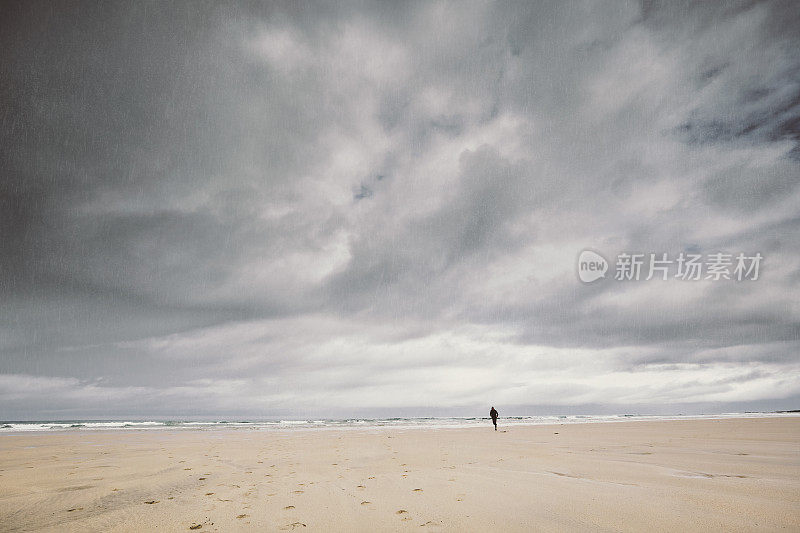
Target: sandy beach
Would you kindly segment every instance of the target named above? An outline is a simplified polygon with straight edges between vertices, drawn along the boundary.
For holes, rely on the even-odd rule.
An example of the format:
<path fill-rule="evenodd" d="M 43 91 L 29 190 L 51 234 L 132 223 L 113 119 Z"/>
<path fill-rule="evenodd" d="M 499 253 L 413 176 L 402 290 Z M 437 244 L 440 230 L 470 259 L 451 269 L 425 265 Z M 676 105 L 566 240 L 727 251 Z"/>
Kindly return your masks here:
<path fill-rule="evenodd" d="M 48 433 L 0 436 L 0 528 L 4 531 L 162 531 L 305 530 L 360 531 L 390 530 L 507 531 L 751 531 L 800 530 L 800 417 L 671 421 L 512 427 L 494 433 L 490 427 L 465 429 L 261 431 L 236 430 L 130 431 Z"/>

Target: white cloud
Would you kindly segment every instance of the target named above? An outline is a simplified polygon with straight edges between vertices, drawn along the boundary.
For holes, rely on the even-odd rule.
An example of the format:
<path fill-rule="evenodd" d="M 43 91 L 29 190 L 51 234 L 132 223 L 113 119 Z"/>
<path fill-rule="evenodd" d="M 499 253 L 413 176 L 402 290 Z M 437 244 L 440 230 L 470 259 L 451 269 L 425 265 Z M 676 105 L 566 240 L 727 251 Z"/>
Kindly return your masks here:
<path fill-rule="evenodd" d="M 4 132 L 11 156 L 1 191 L 13 200 L 2 248 L 4 302 L 2 375 L 7 397 L 36 399 L 42 410 L 65 397 L 76 410 L 100 397 L 115 409 L 160 406 L 177 412 L 189 404 L 204 412 L 234 410 L 244 402 L 258 409 L 469 407 L 494 398 L 507 404 L 552 405 L 767 401 L 800 395 L 795 373 L 798 322 L 798 240 L 797 79 L 796 36 L 786 24 L 798 14 L 770 2 L 742 8 L 700 4 L 682 9 L 627 3 L 556 3 L 541 5 L 476 4 L 470 11 L 445 3 L 354 8 L 339 5 L 314 13 L 275 8 L 270 15 L 197 13 L 207 26 L 193 27 L 170 6 L 160 8 L 175 30 L 132 47 L 116 37 L 107 37 L 108 61 L 75 43 L 74 70 L 61 73 L 59 39 L 44 39 L 53 59 L 42 68 L 72 81 L 53 88 L 28 73 L 27 40 L 16 44 L 21 59 L 10 66 L 14 108 L 9 119 L 22 133 Z M 765 254 L 763 277 L 752 285 L 666 282 L 582 285 L 574 274 L 575 258 L 587 246 L 608 254 L 629 251 L 676 254 L 687 249 Z M 86 28 L 90 34 L 122 33 L 139 13 Z M 108 78 L 121 58 L 127 61 L 122 81 Z"/>

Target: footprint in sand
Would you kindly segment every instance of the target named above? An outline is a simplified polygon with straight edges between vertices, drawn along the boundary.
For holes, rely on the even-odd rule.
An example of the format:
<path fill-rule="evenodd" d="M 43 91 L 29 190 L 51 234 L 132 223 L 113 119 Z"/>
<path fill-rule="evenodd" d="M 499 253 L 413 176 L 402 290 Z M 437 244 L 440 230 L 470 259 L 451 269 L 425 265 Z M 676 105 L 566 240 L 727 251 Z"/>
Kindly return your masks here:
<path fill-rule="evenodd" d="M 153 500 L 149 501 L 146 501 L 143 503 L 148 504 L 155 504 L 159 503 L 159 501 Z"/>
<path fill-rule="evenodd" d="M 240 514 L 239 516 L 238 514 L 236 518 L 239 519 L 247 518 L 250 515 L 246 514 Z"/>
<path fill-rule="evenodd" d="M 284 511 L 285 510 L 295 509 L 295 506 L 291 505 L 284 507 Z"/>
<path fill-rule="evenodd" d="M 204 477 L 200 477 L 199 480 L 205 480 L 208 478 Z"/>
<path fill-rule="evenodd" d="M 296 490 L 294 491 L 293 492 L 293 493 L 297 494 L 301 494 L 305 491 L 301 490 Z"/>
<path fill-rule="evenodd" d="M 199 524 L 196 524 L 189 526 L 190 531 L 191 530 L 195 530 L 203 528 L 201 527 L 203 526 Z"/>
<path fill-rule="evenodd" d="M 214 494 L 213 492 L 209 492 L 209 493 L 204 494 L 207 496 L 209 496 Z"/>
<path fill-rule="evenodd" d="M 420 488 L 415 488 L 414 490 L 413 488 L 413 492 L 421 492 L 424 490 Z"/>
<path fill-rule="evenodd" d="M 281 527 L 280 529 L 283 530 L 292 530 L 298 527 L 306 527 L 306 524 L 299 522 L 294 522 Z"/>
<path fill-rule="evenodd" d="M 361 489 L 365 489 L 366 487 L 362 485 L 359 485 L 355 488 Z"/>
<path fill-rule="evenodd" d="M 396 511 L 396 514 L 400 515 L 402 514 L 406 514 L 407 512 L 407 510 L 403 509 L 399 509 L 401 510 Z"/>
<path fill-rule="evenodd" d="M 81 507 L 77 508 L 72 508 L 67 510 L 66 512 L 71 512 L 83 510 L 83 508 Z"/>

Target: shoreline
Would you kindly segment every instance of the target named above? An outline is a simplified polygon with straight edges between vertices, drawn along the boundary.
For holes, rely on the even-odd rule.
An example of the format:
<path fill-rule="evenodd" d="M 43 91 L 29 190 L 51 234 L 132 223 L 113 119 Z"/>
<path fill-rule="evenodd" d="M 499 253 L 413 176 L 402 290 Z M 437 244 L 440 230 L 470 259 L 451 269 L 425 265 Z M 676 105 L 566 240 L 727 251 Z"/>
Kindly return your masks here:
<path fill-rule="evenodd" d="M 130 419 L 41 421 L 16 421 L 0 422 L 0 437 L 18 435 L 92 433 L 98 432 L 185 431 L 250 431 L 273 432 L 319 431 L 340 430 L 344 431 L 375 430 L 440 430 L 482 428 L 491 423 L 490 418 L 462 417 L 429 417 L 425 418 L 390 419 L 357 419 L 340 420 L 330 419 L 321 421 L 303 420 L 281 421 L 224 421 L 214 422 L 172 419 L 135 421 Z M 533 427 L 557 425 L 569 425 L 706 420 L 757 419 L 791 418 L 800 417 L 800 411 L 759 413 L 730 413 L 691 415 L 577 415 L 561 416 L 556 420 L 530 420 L 531 416 L 511 416 L 498 419 L 506 427 Z M 14 429 L 1 426 L 1 425 L 57 425 L 64 426 L 44 429 Z M 107 427 L 111 423 L 123 425 Z M 97 423 L 96 428 L 86 426 Z M 452 423 L 436 423 L 440 421 L 449 421 Z M 392 423 L 383 423 L 388 420 Z"/>
<path fill-rule="evenodd" d="M 419 529 L 448 531 L 611 530 L 634 531 L 708 530 L 721 531 L 800 529 L 800 465 L 800 416 L 671 420 L 508 426 L 496 432 L 489 426 L 416 431 L 394 428 L 328 431 L 249 431 L 217 429 L 209 431 L 94 431 L 31 433 L 0 438 L 0 521 L 8 531 L 63 531 L 78 530 L 137 531 L 150 530 L 185 531 L 198 524 L 201 531 L 298 530 L 361 531 Z"/>

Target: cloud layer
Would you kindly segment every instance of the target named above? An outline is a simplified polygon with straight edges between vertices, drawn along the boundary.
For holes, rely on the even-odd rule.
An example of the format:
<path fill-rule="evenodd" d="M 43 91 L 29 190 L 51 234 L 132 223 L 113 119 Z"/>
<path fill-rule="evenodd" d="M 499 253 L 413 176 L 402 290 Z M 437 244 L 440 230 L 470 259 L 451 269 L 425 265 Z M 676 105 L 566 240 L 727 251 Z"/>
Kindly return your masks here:
<path fill-rule="evenodd" d="M 2 23 L 2 176 L 0 192 L 0 418 L 238 413 L 244 415 L 383 413 L 465 413 L 491 403 L 526 410 L 679 411 L 738 407 L 793 408 L 800 397 L 800 58 L 800 10 L 793 2 L 698 4 L 601 2 L 536 4 L 450 3 L 350 5 L 198 3 L 82 5 L 26 2 L 7 5 Z M 576 277 L 575 260 L 583 248 L 615 253 L 761 253 L 765 258 L 758 281 L 603 281 L 584 286 Z"/>

